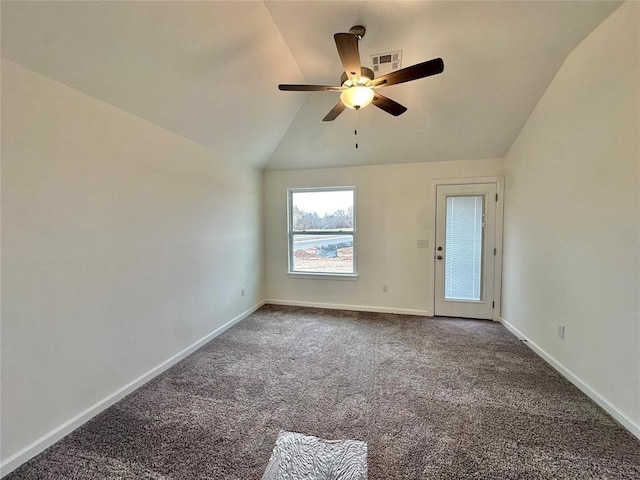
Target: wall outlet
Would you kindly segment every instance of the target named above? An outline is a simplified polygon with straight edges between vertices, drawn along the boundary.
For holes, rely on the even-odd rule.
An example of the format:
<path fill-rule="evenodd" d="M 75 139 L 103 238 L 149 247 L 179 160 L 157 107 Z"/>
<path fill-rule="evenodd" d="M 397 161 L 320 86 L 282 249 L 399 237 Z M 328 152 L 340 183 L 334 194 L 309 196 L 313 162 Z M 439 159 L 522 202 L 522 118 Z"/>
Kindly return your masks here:
<path fill-rule="evenodd" d="M 387 284 L 383 284 L 382 287 L 382 291 L 383 293 L 387 293 L 389 290 L 389 286 Z"/>
<path fill-rule="evenodd" d="M 558 325 L 558 330 L 557 330 L 559 339 L 560 338 L 563 339 L 565 338 L 565 326 L 563 325 Z"/>
<path fill-rule="evenodd" d="M 427 240 L 417 240 L 417 248 L 428 248 L 429 246 L 429 241 Z"/>
<path fill-rule="evenodd" d="M 245 287 L 243 287 L 245 286 L 241 287 L 241 296 L 245 296 L 246 290 L 245 292 Z"/>

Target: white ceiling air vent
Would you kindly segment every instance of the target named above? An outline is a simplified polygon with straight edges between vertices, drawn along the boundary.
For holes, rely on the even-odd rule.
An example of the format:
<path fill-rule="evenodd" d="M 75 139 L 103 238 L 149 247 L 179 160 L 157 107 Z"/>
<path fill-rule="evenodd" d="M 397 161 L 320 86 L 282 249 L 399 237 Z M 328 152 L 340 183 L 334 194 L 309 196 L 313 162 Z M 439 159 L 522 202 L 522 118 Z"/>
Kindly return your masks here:
<path fill-rule="evenodd" d="M 392 72 L 401 68 L 402 50 L 378 54 L 370 55 L 372 69 L 376 77 Z"/>

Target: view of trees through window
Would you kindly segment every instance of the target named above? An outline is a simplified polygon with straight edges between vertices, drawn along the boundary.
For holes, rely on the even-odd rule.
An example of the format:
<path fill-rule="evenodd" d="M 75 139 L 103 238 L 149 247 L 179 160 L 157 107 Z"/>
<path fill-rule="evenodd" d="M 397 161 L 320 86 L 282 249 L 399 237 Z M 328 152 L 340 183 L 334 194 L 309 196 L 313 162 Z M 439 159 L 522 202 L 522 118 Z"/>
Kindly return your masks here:
<path fill-rule="evenodd" d="M 346 211 L 341 209 L 331 212 L 326 212 L 322 217 L 315 211 L 310 212 L 301 210 L 294 204 L 293 211 L 293 229 L 297 231 L 336 229 L 353 229 L 353 207 L 350 205 Z"/>
<path fill-rule="evenodd" d="M 327 188 L 319 189 L 289 190 L 289 268 L 291 272 L 320 273 L 355 273 L 354 260 L 354 189 L 344 187 L 335 189 Z"/>

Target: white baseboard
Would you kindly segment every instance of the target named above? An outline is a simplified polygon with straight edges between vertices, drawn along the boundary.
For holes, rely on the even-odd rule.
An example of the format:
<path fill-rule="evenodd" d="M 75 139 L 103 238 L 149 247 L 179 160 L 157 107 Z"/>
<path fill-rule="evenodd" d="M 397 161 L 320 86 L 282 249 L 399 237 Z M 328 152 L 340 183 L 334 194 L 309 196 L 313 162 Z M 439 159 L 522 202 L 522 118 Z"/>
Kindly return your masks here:
<path fill-rule="evenodd" d="M 626 429 L 640 440 L 640 425 L 631 419 L 618 409 L 603 396 L 583 381 L 570 370 L 530 339 L 514 326 L 501 317 L 500 322 L 512 333 L 519 339 L 526 341 L 526 345 L 530 348 L 561 374 L 601 407 Z"/>
<path fill-rule="evenodd" d="M 0 478 L 5 476 L 61 439 L 104 410 L 117 402 L 201 347 L 205 344 L 248 316 L 265 304 L 264 300 L 253 307 L 237 316 L 220 327 L 137 378 L 96 403 L 33 442 L 9 457 L 0 464 Z"/>
<path fill-rule="evenodd" d="M 408 315 L 423 316 L 432 317 L 431 313 L 425 310 L 402 309 L 390 307 L 369 306 L 361 305 L 335 304 L 312 302 L 307 302 L 273 299 L 268 299 L 263 303 L 267 304 L 316 308 L 340 310 L 361 311 L 379 313 L 388 313 Z"/>

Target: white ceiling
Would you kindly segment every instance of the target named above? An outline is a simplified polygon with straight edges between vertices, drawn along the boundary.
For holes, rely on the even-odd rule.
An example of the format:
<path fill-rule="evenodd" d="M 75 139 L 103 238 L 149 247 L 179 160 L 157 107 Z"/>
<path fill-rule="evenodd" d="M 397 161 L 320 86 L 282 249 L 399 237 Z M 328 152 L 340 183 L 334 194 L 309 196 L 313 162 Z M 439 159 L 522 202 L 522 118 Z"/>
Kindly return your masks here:
<path fill-rule="evenodd" d="M 569 1 L 521 2 L 392 1 L 382 2 L 187 2 L 183 1 L 161 2 L 6 2 L 2 2 L 2 56 L 208 147 L 231 159 L 263 168 L 299 168 L 503 157 L 568 53 L 618 6 L 621 2 Z M 363 24 L 368 30 L 360 44 L 361 60 L 366 67 L 370 54 L 402 49 L 404 67 L 439 56 L 445 60 L 444 74 L 386 88 L 381 93 L 409 107 L 407 113 L 395 118 L 370 105 L 357 115 L 359 150 L 354 149 L 355 112 L 347 110 L 333 122 L 320 121 L 339 99 L 336 92 L 280 92 L 277 83 L 338 84 L 341 68 L 332 33 L 347 31 L 354 24 Z"/>

